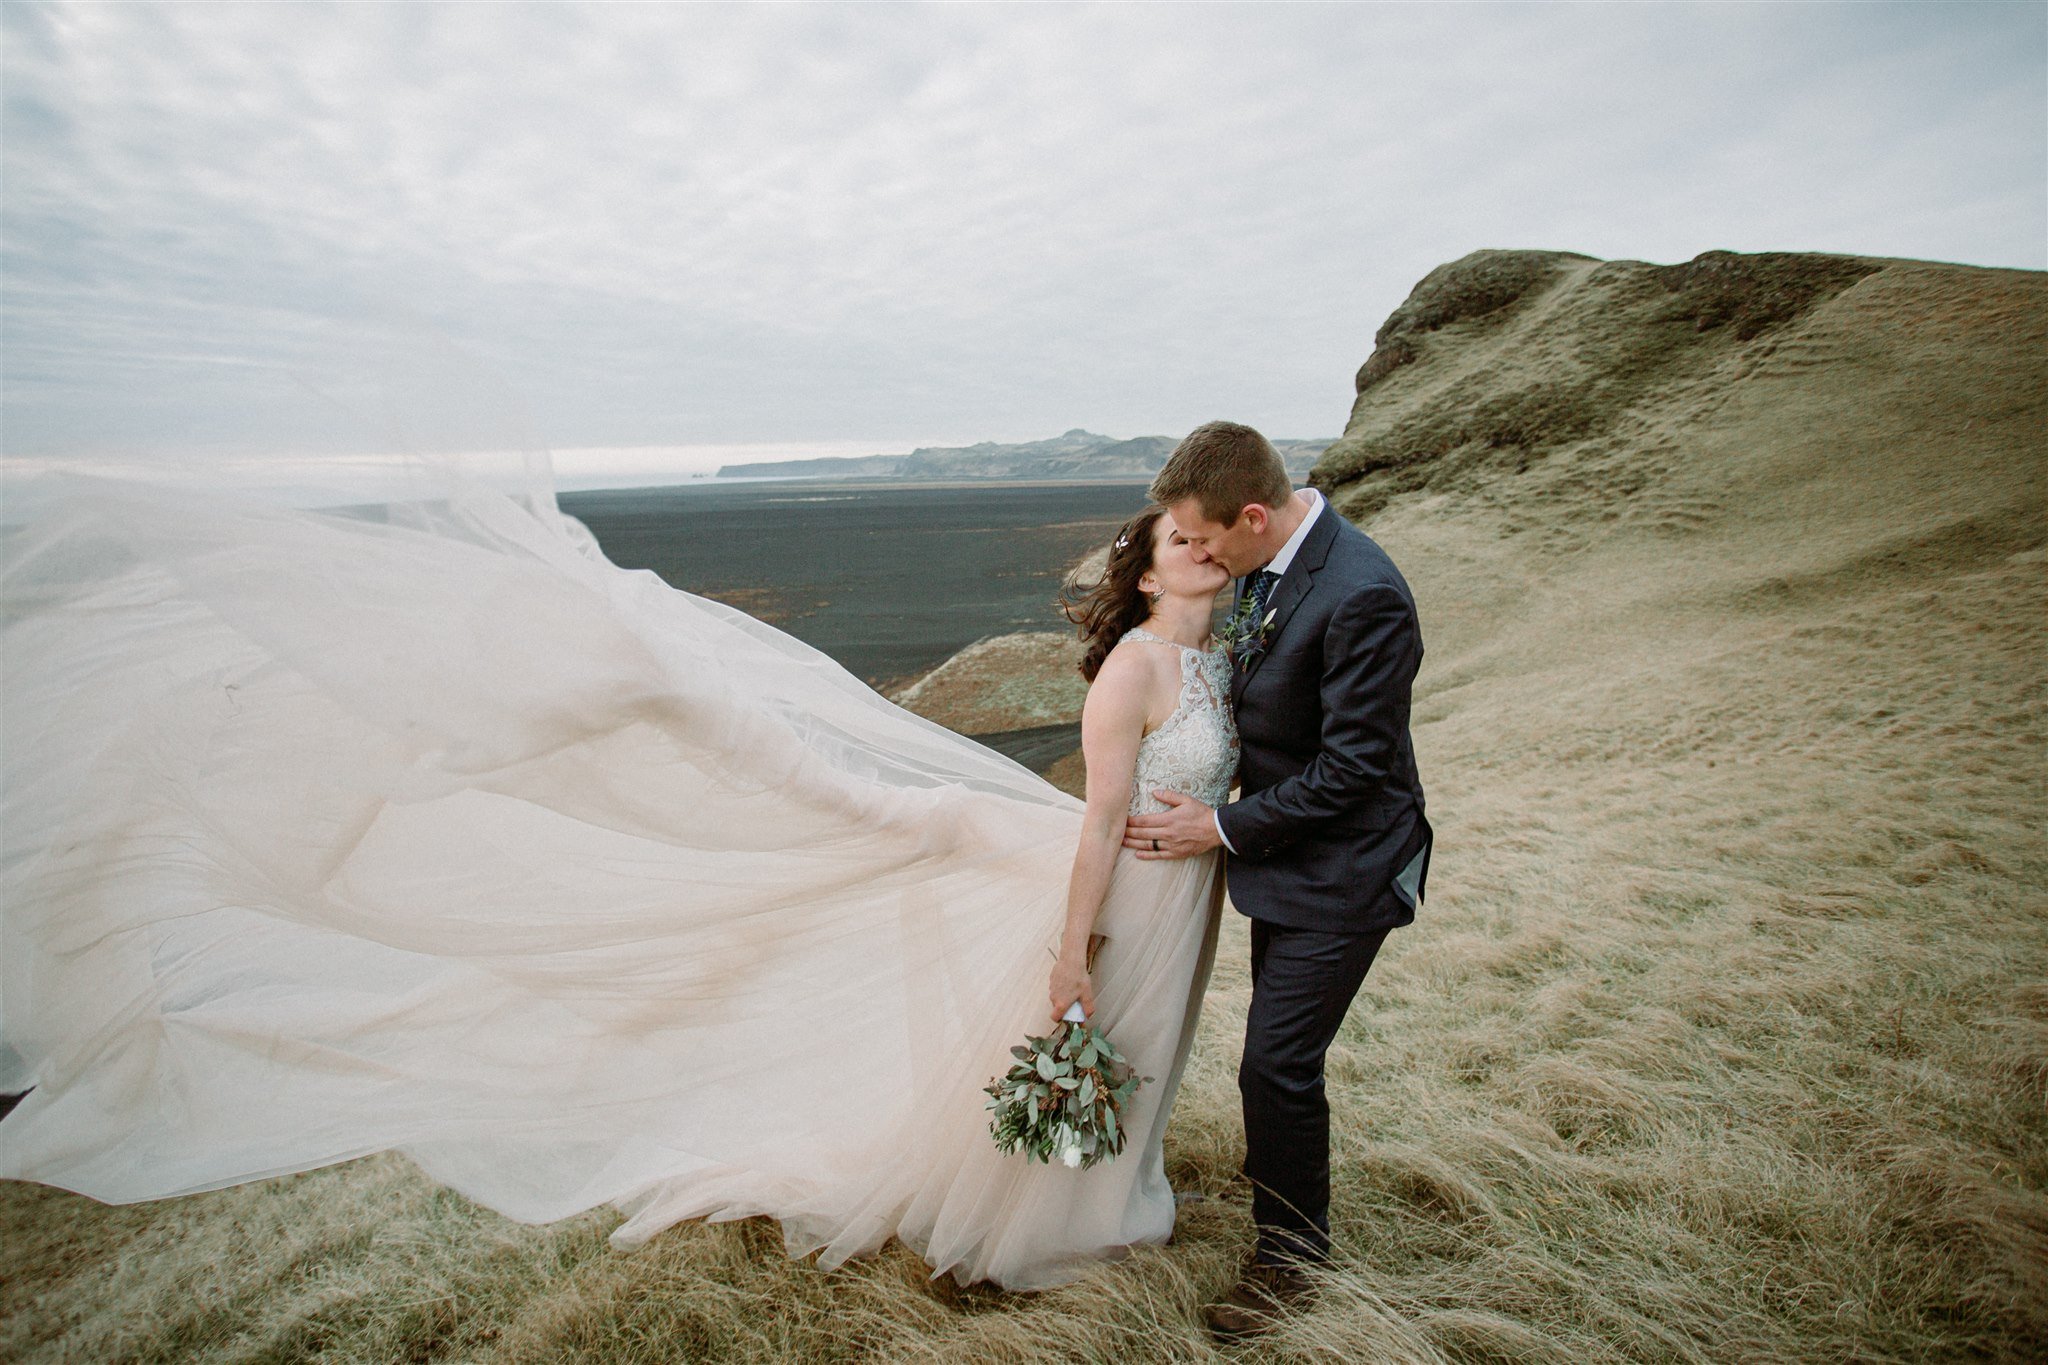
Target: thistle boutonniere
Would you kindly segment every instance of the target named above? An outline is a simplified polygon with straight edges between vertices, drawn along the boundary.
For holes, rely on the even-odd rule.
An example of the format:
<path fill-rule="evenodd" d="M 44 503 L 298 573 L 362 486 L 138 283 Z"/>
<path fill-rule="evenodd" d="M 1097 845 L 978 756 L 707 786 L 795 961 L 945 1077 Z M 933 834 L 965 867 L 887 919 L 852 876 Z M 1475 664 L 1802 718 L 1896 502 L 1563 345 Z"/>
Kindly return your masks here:
<path fill-rule="evenodd" d="M 1262 619 L 1254 620 L 1255 598 L 1248 592 L 1241 596 L 1232 614 L 1216 632 L 1218 641 L 1240 667 L 1246 665 L 1266 647 L 1277 613 L 1277 607 L 1269 608 Z"/>

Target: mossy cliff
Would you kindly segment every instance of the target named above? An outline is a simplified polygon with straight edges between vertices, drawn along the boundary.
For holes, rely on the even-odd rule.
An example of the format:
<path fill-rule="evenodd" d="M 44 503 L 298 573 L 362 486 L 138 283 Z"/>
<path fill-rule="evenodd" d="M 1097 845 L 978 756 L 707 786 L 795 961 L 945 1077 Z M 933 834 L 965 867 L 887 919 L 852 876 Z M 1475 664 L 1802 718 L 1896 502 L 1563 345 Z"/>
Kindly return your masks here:
<path fill-rule="evenodd" d="M 1373 352 L 1355 376 L 1356 399 L 1344 436 L 1326 452 L 1313 477 L 1354 518 L 1369 515 L 1400 492 L 1468 486 L 1502 472 L 1517 473 L 1566 446 L 1594 447 L 1625 457 L 1644 430 L 1638 418 L 1726 368 L 1770 354 L 1772 338 L 1818 305 L 1887 265 L 1881 260 L 1837 255 L 1709 252 L 1679 266 L 1600 260 L 1570 252 L 1483 250 L 1432 270 L 1377 331 Z"/>

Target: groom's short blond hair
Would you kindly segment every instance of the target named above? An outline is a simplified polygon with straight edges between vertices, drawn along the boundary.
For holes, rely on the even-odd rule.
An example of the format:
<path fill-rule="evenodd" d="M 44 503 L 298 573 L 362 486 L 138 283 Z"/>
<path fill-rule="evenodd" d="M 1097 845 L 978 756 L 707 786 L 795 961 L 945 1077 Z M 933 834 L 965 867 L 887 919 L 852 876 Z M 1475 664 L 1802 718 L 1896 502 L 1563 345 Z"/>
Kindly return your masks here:
<path fill-rule="evenodd" d="M 1235 422 L 1213 421 L 1196 428 L 1181 440 L 1149 487 L 1150 499 L 1169 508 L 1191 497 L 1197 500 L 1205 519 L 1227 528 L 1234 525 L 1243 507 L 1256 503 L 1270 508 L 1283 506 L 1293 494 L 1285 464 L 1270 442 L 1255 429 Z"/>

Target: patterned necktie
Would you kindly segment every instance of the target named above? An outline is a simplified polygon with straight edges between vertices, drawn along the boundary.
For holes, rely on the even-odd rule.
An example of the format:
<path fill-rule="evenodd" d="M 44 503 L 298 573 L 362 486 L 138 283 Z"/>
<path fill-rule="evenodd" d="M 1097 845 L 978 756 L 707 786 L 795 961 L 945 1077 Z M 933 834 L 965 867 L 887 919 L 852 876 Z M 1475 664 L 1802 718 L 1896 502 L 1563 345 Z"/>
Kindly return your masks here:
<path fill-rule="evenodd" d="M 1268 602 L 1281 576 L 1267 569 L 1261 569 L 1254 574 L 1249 589 L 1249 594 L 1253 600 L 1252 620 L 1256 626 L 1264 621 Z"/>

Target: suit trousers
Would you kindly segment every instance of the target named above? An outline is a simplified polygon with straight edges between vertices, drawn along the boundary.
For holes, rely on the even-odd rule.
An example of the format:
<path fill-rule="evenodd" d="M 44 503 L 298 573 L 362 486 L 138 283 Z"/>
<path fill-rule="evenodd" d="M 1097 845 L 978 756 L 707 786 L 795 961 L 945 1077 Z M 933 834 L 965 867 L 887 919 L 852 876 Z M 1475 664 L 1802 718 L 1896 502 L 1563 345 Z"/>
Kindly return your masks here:
<path fill-rule="evenodd" d="M 1256 1259 L 1269 1264 L 1290 1260 L 1323 1261 L 1329 1257 L 1329 1109 L 1325 1094 L 1325 1055 L 1390 928 L 1353 932 L 1330 932 L 1289 927 L 1254 919 L 1251 926 L 1253 992 L 1239 1077 L 1246 1142 L 1245 1174 L 1253 1186 L 1253 1216 L 1258 1235 Z"/>

